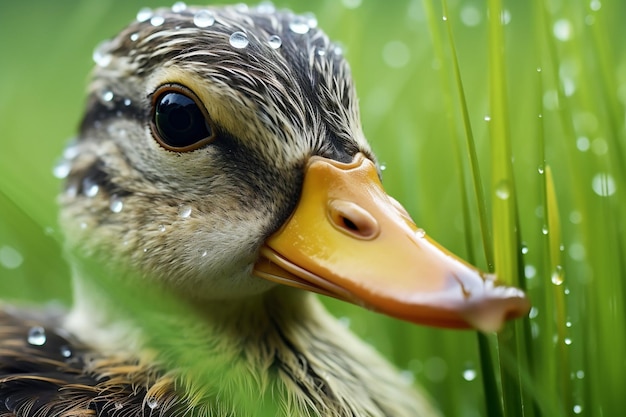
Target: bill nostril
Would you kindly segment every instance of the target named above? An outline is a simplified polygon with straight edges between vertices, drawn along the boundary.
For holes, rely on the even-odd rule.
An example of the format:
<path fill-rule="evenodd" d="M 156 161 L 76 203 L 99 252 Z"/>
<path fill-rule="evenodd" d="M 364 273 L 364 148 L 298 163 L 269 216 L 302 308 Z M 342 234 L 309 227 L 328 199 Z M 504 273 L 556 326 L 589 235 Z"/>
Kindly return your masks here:
<path fill-rule="evenodd" d="M 329 202 L 328 209 L 329 218 L 333 226 L 344 233 L 354 237 L 367 240 L 375 238 L 379 233 L 380 229 L 377 221 L 369 212 L 357 204 L 352 202 L 340 200 L 334 200 Z"/>

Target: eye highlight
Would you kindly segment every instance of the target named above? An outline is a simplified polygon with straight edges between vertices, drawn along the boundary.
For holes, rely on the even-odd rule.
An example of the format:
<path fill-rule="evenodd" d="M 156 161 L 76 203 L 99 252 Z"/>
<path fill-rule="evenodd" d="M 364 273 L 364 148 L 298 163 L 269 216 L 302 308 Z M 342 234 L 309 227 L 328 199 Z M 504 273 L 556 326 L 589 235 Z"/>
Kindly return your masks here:
<path fill-rule="evenodd" d="M 153 135 L 159 144 L 166 149 L 177 152 L 186 152 L 195 150 L 214 140 L 215 132 L 205 108 L 195 94 L 182 86 L 172 85 L 167 85 L 159 88 L 153 95 L 151 128 Z"/>

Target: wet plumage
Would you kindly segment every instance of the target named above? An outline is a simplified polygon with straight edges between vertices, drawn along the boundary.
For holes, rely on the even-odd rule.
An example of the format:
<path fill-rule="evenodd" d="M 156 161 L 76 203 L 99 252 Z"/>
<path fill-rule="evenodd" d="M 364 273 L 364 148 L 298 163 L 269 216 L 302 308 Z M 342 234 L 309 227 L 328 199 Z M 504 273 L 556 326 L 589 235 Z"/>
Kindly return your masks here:
<path fill-rule="evenodd" d="M 270 396 L 286 416 L 437 416 L 424 395 L 408 385 L 387 362 L 333 319 L 309 290 L 356 302 L 359 296 L 370 297 L 358 288 L 348 291 L 315 276 L 317 269 L 303 273 L 286 261 L 275 277 L 272 262 L 259 262 L 265 256 L 280 258 L 266 242 L 289 223 L 310 172 L 366 170 L 376 183 L 375 160 L 361 130 L 357 101 L 349 70 L 341 52 L 310 19 L 262 6 L 250 9 L 238 7 L 198 8 L 178 7 L 145 12 L 116 37 L 99 45 L 94 56 L 97 64 L 89 87 L 85 114 L 76 139 L 63 154 L 70 167 L 59 201 L 68 257 L 72 268 L 75 302 L 69 313 L 45 310 L 38 312 L 7 308 L 0 314 L 0 416 L 240 416 L 236 398 L 243 393 L 253 399 Z M 203 343 L 194 347 L 199 362 L 215 364 L 215 380 L 195 381 L 192 369 L 177 369 L 169 359 L 165 341 L 156 350 L 141 322 L 125 314 L 111 294 L 99 289 L 94 264 L 111 274 L 112 282 L 132 281 L 137 288 L 155 286 L 186 305 L 185 315 L 161 317 L 158 305 L 145 305 L 150 315 L 203 336 Z M 380 232 L 377 220 L 353 202 L 335 205 L 329 201 L 331 221 L 339 234 L 361 242 L 375 239 Z M 397 202 L 385 198 L 384 207 L 403 225 L 408 216 Z M 433 312 L 433 324 L 460 327 L 458 318 Z M 407 313 L 386 300 L 380 301 L 380 309 L 407 320 Z M 483 276 L 463 264 L 459 267 L 483 284 Z M 498 320 L 520 315 L 506 309 Z M 218 373 L 238 369 L 236 377 Z M 512 298 L 521 299 L 519 292 L 508 290 Z M 414 237 L 416 227 L 411 222 L 408 231 Z"/>

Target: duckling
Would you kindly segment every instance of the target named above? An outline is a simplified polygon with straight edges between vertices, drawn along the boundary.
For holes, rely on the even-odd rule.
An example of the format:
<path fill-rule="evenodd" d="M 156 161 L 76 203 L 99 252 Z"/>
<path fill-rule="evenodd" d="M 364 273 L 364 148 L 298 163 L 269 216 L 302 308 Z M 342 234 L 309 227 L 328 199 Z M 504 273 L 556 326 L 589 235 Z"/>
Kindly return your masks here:
<path fill-rule="evenodd" d="M 142 10 L 135 20 L 116 37 L 99 45 L 94 55 L 97 64 L 89 88 L 86 109 L 76 141 L 69 145 L 64 154 L 70 168 L 60 198 L 60 219 L 73 276 L 74 304 L 69 312 L 46 309 L 35 311 L 6 306 L 0 311 L 0 416 L 226 416 L 254 414 L 237 402 L 241 396 L 275 404 L 274 416 L 438 416 L 425 393 L 407 384 L 390 364 L 327 313 L 315 293 L 338 298 L 406 321 L 443 327 L 495 330 L 506 320 L 526 314 L 529 304 L 522 291 L 507 287 L 446 251 L 416 226 L 402 206 L 383 191 L 377 163 L 362 131 L 353 80 L 341 50 L 306 18 L 266 6 L 189 7 L 177 2 L 171 9 Z M 98 286 L 104 272 L 114 285 L 155 289 L 185 306 L 184 314 L 163 316 L 161 305 L 145 306 L 150 315 L 200 336 L 197 361 L 214 365 L 213 379 L 200 381 L 193 369 L 173 366 L 163 343 L 154 343 L 144 322 L 123 312 L 114 293 Z"/>

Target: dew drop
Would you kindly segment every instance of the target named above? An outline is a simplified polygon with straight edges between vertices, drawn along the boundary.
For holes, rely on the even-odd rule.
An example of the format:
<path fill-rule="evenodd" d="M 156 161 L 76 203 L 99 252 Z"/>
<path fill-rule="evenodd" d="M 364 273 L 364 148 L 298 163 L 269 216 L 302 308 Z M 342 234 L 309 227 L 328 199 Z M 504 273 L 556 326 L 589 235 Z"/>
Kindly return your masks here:
<path fill-rule="evenodd" d="M 161 232 L 165 232 L 166 228 L 165 225 L 161 224 L 159 225 L 158 226 L 158 231 Z"/>
<path fill-rule="evenodd" d="M 239 49 L 244 48 L 249 45 L 249 40 L 247 36 L 244 32 L 239 31 L 232 33 L 229 39 L 229 43 L 234 47 Z"/>
<path fill-rule="evenodd" d="M 72 352 L 69 346 L 65 345 L 64 345 L 60 347 L 60 354 L 65 358 L 69 358 L 72 356 Z"/>
<path fill-rule="evenodd" d="M 563 270 L 562 266 L 558 265 L 557 265 L 551 276 L 551 280 L 553 284 L 558 286 L 562 285 L 564 280 L 563 277 Z"/>
<path fill-rule="evenodd" d="M 521 248 L 521 253 L 525 255 L 528 254 L 529 250 L 527 245 L 524 243 L 522 243 Z"/>
<path fill-rule="evenodd" d="M 323 48 L 318 48 L 316 52 L 318 56 L 325 56 L 326 54 L 326 50 L 322 49 Z"/>
<path fill-rule="evenodd" d="M 538 166 L 537 170 L 539 174 L 544 174 L 545 170 L 544 172 L 544 167 L 545 166 L 541 165 L 539 166 Z"/>
<path fill-rule="evenodd" d="M 573 411 L 575 414 L 579 414 L 582 413 L 582 406 L 580 405 L 574 405 L 573 407 Z"/>
<path fill-rule="evenodd" d="M 181 1 L 177 1 L 172 5 L 171 10 L 175 13 L 180 13 L 186 10 L 187 8 L 187 6 L 185 2 Z"/>
<path fill-rule="evenodd" d="M 268 43 L 269 45 L 272 49 L 278 49 L 282 44 L 282 39 L 277 35 L 273 35 L 268 39 Z"/>
<path fill-rule="evenodd" d="M 488 122 L 491 121 L 491 117 L 489 115 L 485 115 L 484 117 L 484 121 Z"/>
<path fill-rule="evenodd" d="M 572 211 L 569 216 L 569 219 L 572 224 L 580 224 L 582 220 L 582 214 L 578 211 Z"/>
<path fill-rule="evenodd" d="M 109 206 L 110 210 L 114 213 L 120 213 L 122 210 L 124 205 L 122 199 L 118 196 L 114 194 L 111 197 Z"/>
<path fill-rule="evenodd" d="M 191 214 L 192 210 L 193 209 L 189 206 L 187 205 L 183 205 L 179 207 L 179 209 L 178 213 L 181 218 L 189 218 Z"/>
<path fill-rule="evenodd" d="M 276 9 L 274 5 L 271 1 L 262 1 L 256 8 L 256 9 L 258 13 L 269 14 L 275 13 Z"/>
<path fill-rule="evenodd" d="M 442 20 L 445 21 L 449 20 L 448 19 L 447 16 L 443 15 L 445 16 L 442 16 Z"/>
<path fill-rule="evenodd" d="M 495 193 L 498 198 L 502 200 L 507 200 L 510 196 L 510 188 L 507 180 L 501 180 L 496 187 Z"/>
<path fill-rule="evenodd" d="M 388 166 L 384 163 L 381 163 L 380 166 L 380 171 L 386 171 L 387 167 Z"/>
<path fill-rule="evenodd" d="M 303 16 L 306 20 L 307 24 L 309 27 L 310 28 L 316 28 L 318 25 L 318 21 L 315 15 L 311 12 L 306 12 L 308 13 L 304 13 Z"/>
<path fill-rule="evenodd" d="M 151 17 L 150 22 L 151 25 L 156 27 L 160 26 L 165 22 L 165 18 L 164 17 L 159 15 L 154 15 L 156 16 Z"/>
<path fill-rule="evenodd" d="M 389 41 L 383 48 L 382 52 L 382 56 L 384 61 L 389 67 L 396 68 L 401 68 L 407 65 L 410 60 L 410 51 L 406 44 L 400 41 Z"/>
<path fill-rule="evenodd" d="M 481 23 L 482 19 L 481 13 L 477 6 L 469 5 L 462 8 L 460 15 L 461 20 L 463 24 L 469 27 L 473 27 L 477 26 Z"/>
<path fill-rule="evenodd" d="M 576 377 L 579 379 L 584 379 L 585 374 L 583 370 L 580 370 L 576 372 Z"/>
<path fill-rule="evenodd" d="M 341 1 L 343 6 L 349 9 L 353 9 L 357 8 L 362 4 L 362 0 L 343 0 Z"/>
<path fill-rule="evenodd" d="M 584 246 L 584 245 L 579 242 L 574 242 L 569 245 L 568 249 L 568 253 L 570 257 L 574 260 L 579 261 L 583 261 L 586 257 L 586 250 Z"/>
<path fill-rule="evenodd" d="M 566 19 L 559 19 L 554 23 L 553 28 L 553 33 L 556 39 L 563 41 L 567 41 L 571 39 L 573 30 L 572 25 L 570 21 Z"/>
<path fill-rule="evenodd" d="M 549 230 L 547 225 L 543 225 L 541 231 L 543 235 L 547 235 L 549 234 Z"/>
<path fill-rule="evenodd" d="M 215 18 L 214 13 L 208 10 L 200 10 L 194 14 L 194 18 L 193 19 L 194 25 L 200 28 L 203 28 L 211 26 L 215 23 Z"/>
<path fill-rule="evenodd" d="M 102 67 L 106 67 L 110 64 L 112 60 L 112 56 L 108 52 L 111 42 L 110 40 L 104 40 L 97 45 L 93 52 L 92 56 L 93 60 L 98 66 Z"/>
<path fill-rule="evenodd" d="M 576 146 L 579 151 L 584 152 L 588 151 L 590 148 L 590 141 L 588 137 L 582 136 L 577 138 L 576 142 Z"/>
<path fill-rule="evenodd" d="M 535 277 L 536 275 L 536 268 L 532 265 L 526 265 L 524 269 L 524 274 L 526 278 L 531 279 Z"/>
<path fill-rule="evenodd" d="M 7 269 L 16 269 L 20 267 L 24 261 L 23 257 L 19 251 L 8 245 L 3 245 L 5 246 L 0 247 L 0 265 Z"/>
<path fill-rule="evenodd" d="M 295 16 L 291 22 L 289 23 L 289 27 L 292 32 L 299 34 L 305 34 L 309 32 L 310 28 L 308 23 L 309 19 L 304 16 Z"/>
<path fill-rule="evenodd" d="M 537 308 L 533 306 L 530 310 L 528 316 L 531 319 L 533 319 L 537 317 L 538 315 L 538 310 Z"/>
<path fill-rule="evenodd" d="M 614 194 L 616 190 L 616 186 L 615 182 L 613 178 L 610 174 L 603 173 L 599 173 L 594 176 L 592 180 L 592 188 L 594 192 L 598 195 L 602 197 L 606 197 L 610 196 Z"/>
<path fill-rule="evenodd" d="M 477 375 L 477 374 L 476 370 L 469 368 L 465 370 L 464 370 L 462 375 L 464 380 L 468 381 L 473 381 L 476 379 Z"/>
<path fill-rule="evenodd" d="M 424 229 L 420 228 L 418 228 L 415 232 L 416 237 L 419 238 L 424 238 L 426 235 L 426 233 Z"/>
<path fill-rule="evenodd" d="M 600 10 L 601 6 L 601 1 L 599 0 L 591 0 L 590 4 L 590 8 L 592 11 L 596 11 Z"/>
<path fill-rule="evenodd" d="M 53 174 L 56 178 L 61 179 L 62 179 L 66 178 L 69 174 L 71 170 L 71 165 L 69 161 L 65 159 L 61 159 L 54 167 L 53 170 Z"/>
<path fill-rule="evenodd" d="M 565 324 L 565 325 L 567 328 L 571 328 L 572 327 L 572 323 L 571 321 L 567 321 Z"/>
<path fill-rule="evenodd" d="M 571 338 L 565 338 L 564 341 L 565 345 L 569 345 L 568 346 L 572 344 L 572 342 Z"/>
<path fill-rule="evenodd" d="M 36 346 L 43 346 L 46 342 L 46 338 L 45 329 L 40 326 L 36 326 L 29 329 L 27 340 L 29 344 Z"/>
<path fill-rule="evenodd" d="M 507 9 L 506 9 L 502 11 L 501 17 L 501 21 L 503 25 L 507 25 L 511 22 L 512 18 L 511 12 Z"/>
<path fill-rule="evenodd" d="M 136 16 L 137 21 L 142 22 L 144 22 L 148 20 L 152 17 L 152 9 L 148 8 L 149 7 L 144 7 L 139 10 Z"/>
<path fill-rule="evenodd" d="M 158 401 L 157 399 L 153 397 L 149 397 L 146 403 L 150 409 L 154 409 L 158 407 L 159 406 Z"/>

